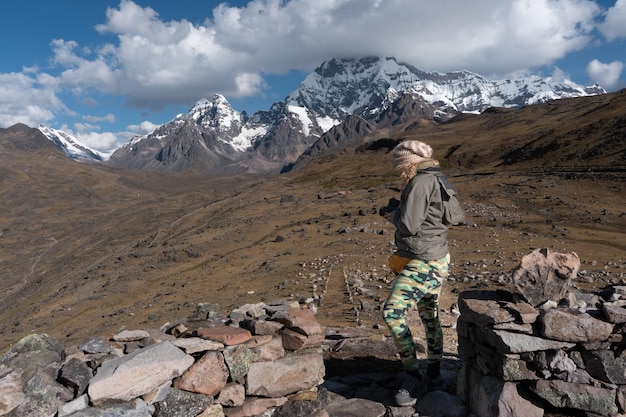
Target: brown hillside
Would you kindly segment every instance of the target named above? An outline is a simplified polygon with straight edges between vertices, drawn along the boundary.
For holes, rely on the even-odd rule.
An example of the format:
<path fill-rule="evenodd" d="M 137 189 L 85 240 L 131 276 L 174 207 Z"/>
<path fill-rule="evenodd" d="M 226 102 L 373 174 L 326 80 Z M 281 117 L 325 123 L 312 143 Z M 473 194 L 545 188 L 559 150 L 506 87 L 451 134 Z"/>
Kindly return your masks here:
<path fill-rule="evenodd" d="M 559 101 L 517 110 L 492 110 L 477 116 L 464 115 L 444 125 L 411 127 L 389 139 L 314 160 L 300 170 L 278 176 L 203 176 L 120 170 L 71 161 L 50 147 L 14 146 L 17 137 L 27 141 L 36 132 L 22 128 L 0 129 L 0 352 L 30 332 L 46 332 L 69 344 L 128 328 L 148 328 L 191 315 L 198 302 L 218 303 L 225 312 L 238 305 L 287 298 L 305 299 L 321 294 L 317 315 L 324 325 L 381 327 L 379 305 L 386 295 L 391 277 L 384 264 L 392 249 L 393 228 L 375 213 L 401 186 L 390 166 L 389 148 L 402 138 L 419 138 L 431 144 L 457 188 L 474 227 L 457 227 L 449 231 L 454 268 L 444 287 L 442 303 L 448 353 L 455 354 L 452 306 L 460 289 L 504 285 L 522 256 L 537 247 L 577 252 L 583 263 L 577 287 L 592 288 L 626 280 L 626 205 L 624 173 L 626 90 L 604 96 Z"/>

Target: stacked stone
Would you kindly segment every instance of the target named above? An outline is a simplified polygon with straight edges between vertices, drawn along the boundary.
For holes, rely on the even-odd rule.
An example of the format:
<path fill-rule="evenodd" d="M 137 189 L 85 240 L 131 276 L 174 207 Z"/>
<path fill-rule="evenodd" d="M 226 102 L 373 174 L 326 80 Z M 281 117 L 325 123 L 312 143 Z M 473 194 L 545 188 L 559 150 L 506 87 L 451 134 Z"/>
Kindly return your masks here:
<path fill-rule="evenodd" d="M 305 397 L 310 408 L 305 415 L 323 415 L 324 400 L 314 401 L 325 373 L 323 357 L 319 343 L 324 340 L 325 332 L 316 319 L 313 311 L 296 304 L 268 305 L 261 303 L 240 307 L 225 318 L 218 317 L 216 305 L 200 305 L 193 319 L 167 325 L 157 331 L 123 331 L 109 339 L 93 338 L 79 346 L 67 350 L 55 339 L 43 333 L 25 337 L 0 358 L 0 416 L 70 416 L 75 417 L 98 416 L 163 416 L 238 417 L 259 415 L 268 409 L 289 408 L 289 403 Z"/>
<path fill-rule="evenodd" d="M 469 291 L 461 293 L 459 299 L 460 316 L 457 324 L 459 352 L 464 364 L 457 384 L 458 395 L 474 413 L 482 417 L 496 417 L 513 416 L 539 417 L 549 412 L 564 415 L 616 416 L 626 412 L 626 341 L 623 337 L 626 320 L 626 287 L 612 286 L 596 293 L 585 293 L 569 288 L 578 270 L 579 260 L 575 254 L 553 254 L 544 249 L 535 251 L 525 257 L 513 277 L 516 291 Z"/>

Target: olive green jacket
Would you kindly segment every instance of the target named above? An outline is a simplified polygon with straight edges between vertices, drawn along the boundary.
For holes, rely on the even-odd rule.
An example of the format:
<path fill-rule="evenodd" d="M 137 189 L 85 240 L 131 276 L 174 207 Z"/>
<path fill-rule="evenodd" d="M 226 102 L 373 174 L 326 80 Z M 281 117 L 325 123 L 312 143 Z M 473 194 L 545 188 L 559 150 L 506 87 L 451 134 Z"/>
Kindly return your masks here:
<path fill-rule="evenodd" d="M 443 203 L 437 174 L 442 175 L 438 166 L 432 166 L 421 170 L 410 180 L 402 190 L 399 208 L 391 213 L 390 220 L 396 226 L 395 240 L 397 251 L 397 255 L 413 259 L 430 260 L 436 260 L 445 257 L 448 252 L 447 234 L 449 229 L 443 222 Z"/>

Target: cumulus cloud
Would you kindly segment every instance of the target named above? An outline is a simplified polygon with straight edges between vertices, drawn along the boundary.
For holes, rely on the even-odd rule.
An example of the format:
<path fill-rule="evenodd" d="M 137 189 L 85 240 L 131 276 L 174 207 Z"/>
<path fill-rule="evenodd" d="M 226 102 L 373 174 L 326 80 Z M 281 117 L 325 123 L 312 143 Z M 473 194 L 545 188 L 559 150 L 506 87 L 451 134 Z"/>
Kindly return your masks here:
<path fill-rule="evenodd" d="M 600 8 L 593 2 L 573 0 L 519 0 L 508 2 L 494 0 L 450 5 L 445 2 L 354 0 L 336 2 L 313 0 L 254 0 L 239 9 L 223 3 L 214 9 L 212 17 L 197 25 L 185 20 L 164 22 L 153 8 L 140 6 L 129 0 L 123 0 L 117 8 L 108 8 L 106 22 L 96 27 L 99 33 L 116 35 L 118 43 L 105 45 L 92 57 L 79 57 L 76 43 L 58 41 L 54 43 L 55 62 L 69 66 L 61 75 L 62 83 L 78 92 L 87 87 L 126 96 L 129 105 L 157 109 L 168 103 L 186 104 L 218 92 L 233 98 L 260 95 L 268 87 L 262 75 L 284 73 L 294 69 L 309 71 L 325 60 L 335 57 L 392 56 L 426 70 L 446 71 L 463 69 L 502 76 L 550 63 L 588 44 Z"/>
<path fill-rule="evenodd" d="M 606 89 L 610 90 L 618 86 L 620 82 L 619 81 L 624 65 L 621 61 L 615 61 L 605 64 L 596 59 L 588 63 L 586 70 L 589 77 L 592 82 L 596 82 Z"/>
<path fill-rule="evenodd" d="M 35 78 L 23 73 L 0 73 L 0 126 L 9 126 L 19 122 L 30 126 L 34 126 L 45 123 L 54 118 L 55 113 L 60 112 L 68 112 L 67 109 L 55 93 L 54 89 L 46 86 L 46 80 L 45 76 L 42 83 Z"/>
<path fill-rule="evenodd" d="M 617 0 L 614 6 L 609 8 L 607 12 L 606 17 L 602 25 L 600 25 L 600 29 L 606 38 L 610 41 L 620 38 L 626 38 L 626 0 Z"/>
<path fill-rule="evenodd" d="M 149 121 L 144 121 L 138 125 L 130 125 L 127 127 L 129 131 L 136 135 L 143 135 L 148 134 L 152 132 L 160 126 Z"/>

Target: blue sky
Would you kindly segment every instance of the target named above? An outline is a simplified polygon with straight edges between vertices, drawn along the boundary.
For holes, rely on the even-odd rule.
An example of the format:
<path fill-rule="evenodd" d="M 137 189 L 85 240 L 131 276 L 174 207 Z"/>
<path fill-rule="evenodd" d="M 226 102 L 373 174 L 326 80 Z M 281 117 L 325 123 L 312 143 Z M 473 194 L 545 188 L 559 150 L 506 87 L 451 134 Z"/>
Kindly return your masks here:
<path fill-rule="evenodd" d="M 0 128 L 20 122 L 34 127 L 40 124 L 67 131 L 92 148 L 106 152 L 188 110 L 198 100 L 221 92 L 237 111 L 265 110 L 295 89 L 307 73 L 332 57 L 393 56 L 422 70 L 442 72 L 468 70 L 492 79 L 519 78 L 533 74 L 589 85 L 597 82 L 610 92 L 626 87 L 626 0 L 439 0 L 255 0 L 251 1 L 151 0 L 8 0 L 1 5 L 0 46 L 4 56 L 0 62 Z"/>

